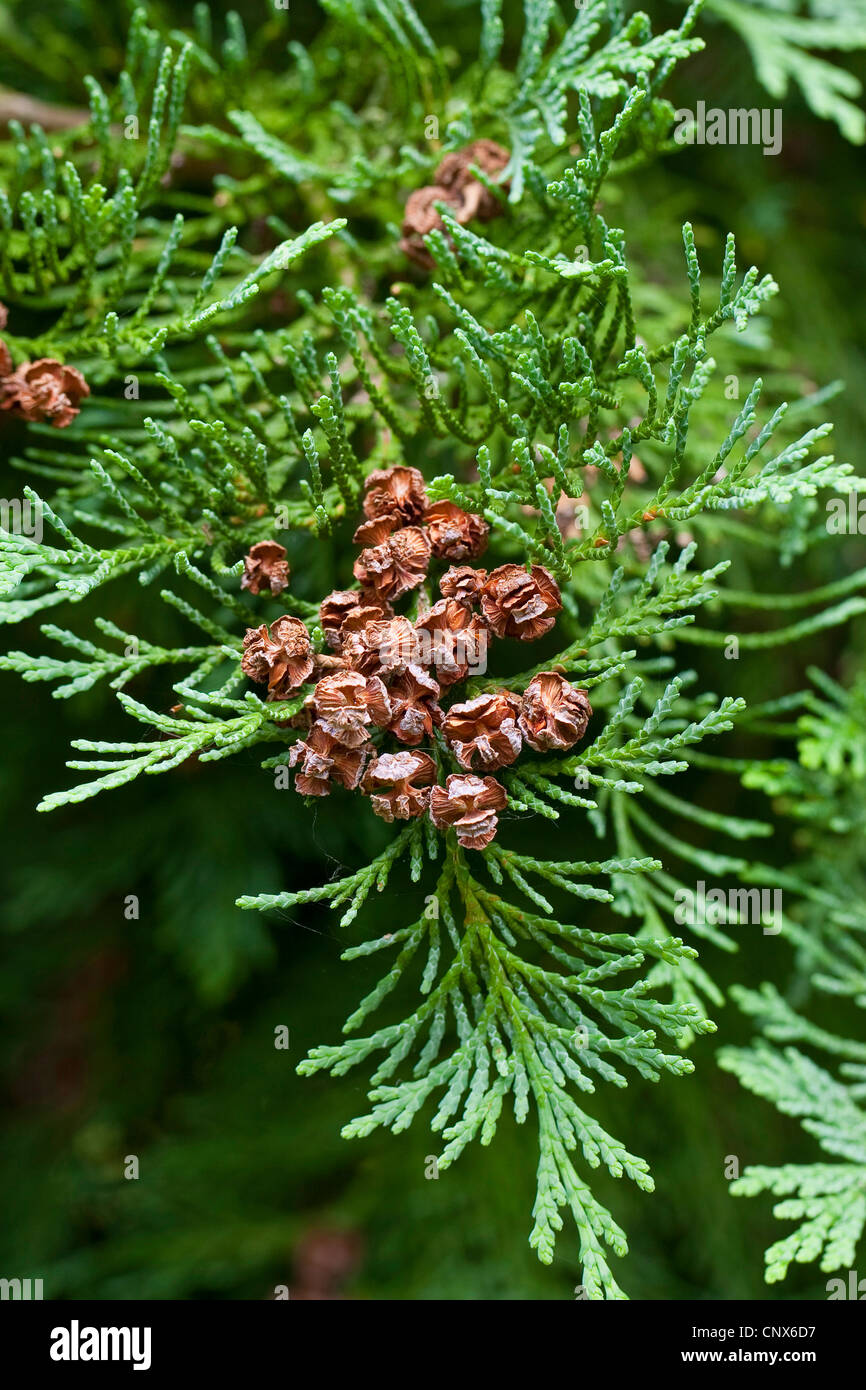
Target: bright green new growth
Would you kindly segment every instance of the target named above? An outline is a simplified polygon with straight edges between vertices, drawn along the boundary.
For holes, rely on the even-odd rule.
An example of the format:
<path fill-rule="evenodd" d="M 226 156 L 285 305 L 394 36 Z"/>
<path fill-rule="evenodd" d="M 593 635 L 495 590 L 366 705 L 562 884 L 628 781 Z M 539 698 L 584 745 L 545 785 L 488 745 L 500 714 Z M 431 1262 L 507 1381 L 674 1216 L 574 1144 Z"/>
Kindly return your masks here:
<path fill-rule="evenodd" d="M 155 594 L 189 622 L 189 641 L 171 649 L 97 619 L 105 646 L 50 623 L 42 632 L 71 655 L 9 654 L 0 664 L 69 697 L 107 679 L 145 733 L 138 741 L 75 740 L 91 779 L 42 801 L 48 810 L 198 758 L 205 763 L 259 746 L 267 769 L 283 768 L 296 732 L 284 726 L 305 697 L 266 705 L 239 671 L 243 630 L 287 611 L 304 619 L 319 650 L 318 593 L 252 602 L 238 590 L 244 552 L 266 536 L 332 545 L 344 521 L 356 521 L 365 473 L 402 460 L 425 468 L 430 499 L 447 497 L 484 516 L 492 527 L 490 563 L 542 562 L 562 585 L 561 651 L 515 677 L 476 676 L 468 691 L 525 688 L 535 671 L 555 665 L 592 694 L 595 737 L 565 757 L 525 758 L 503 775 L 511 816 L 557 821 L 571 809 L 581 812 L 579 860 L 564 834 L 551 861 L 509 849 L 509 820 L 487 851 L 466 855 L 425 822 L 411 822 L 373 863 L 310 890 L 240 899 L 244 909 L 330 903 L 347 926 L 405 864 L 427 903 L 413 922 L 349 948 L 343 959 L 393 949 L 394 963 L 345 1026 L 352 1033 L 415 971 L 420 1002 L 410 1014 L 338 1045 L 315 1048 L 301 1070 L 343 1072 L 379 1052 L 367 1115 L 346 1125 L 346 1135 L 404 1129 L 434 1095 L 444 1168 L 476 1137 L 489 1144 L 506 1101 L 520 1123 L 535 1109 L 540 1151 L 532 1243 L 548 1262 L 567 1207 L 578 1226 L 588 1296 L 622 1297 L 605 1252 L 625 1253 L 625 1235 L 576 1170 L 576 1156 L 651 1190 L 648 1168 L 576 1102 L 597 1084 L 692 1070 L 677 1048 L 711 1027 L 702 1009 L 721 995 L 669 924 L 680 882 L 668 858 L 760 879 L 760 866 L 695 849 L 662 827 L 660 813 L 681 814 L 742 841 L 767 827 L 694 808 L 656 782 L 700 763 L 700 742 L 730 729 L 744 702 L 693 693 L 695 673 L 675 667 L 674 640 L 715 640 L 691 626 L 726 566 L 693 571 L 694 535 L 735 536 L 750 508 L 792 554 L 803 541 L 790 501 L 849 485 L 850 467 L 821 452 L 829 426 L 790 429 L 784 403 L 761 404 L 760 381 L 738 403 L 724 399 L 709 339 L 738 371 L 741 349 L 776 288 L 770 276 L 738 269 L 732 236 L 707 282 L 687 223 L 680 312 L 670 316 L 604 214 L 606 190 L 669 148 L 673 109 L 660 92 L 673 66 L 698 48 L 693 5 L 678 29 L 652 36 L 647 18 L 595 0 L 566 22 L 549 0 L 530 0 L 515 70 L 499 62 L 504 33 L 498 4 L 485 2 L 478 60 L 453 78 L 409 0 L 358 5 L 328 0 L 329 25 L 309 51 L 290 41 L 288 73 L 258 72 L 255 61 L 286 28 L 278 11 L 247 48 L 239 18 L 218 55 L 202 8 L 196 37 L 164 39 L 136 12 L 126 66 L 112 95 L 91 83 L 91 125 L 53 139 L 20 129 L 1 204 L 0 266 L 13 356 L 53 355 L 84 370 L 94 394 L 68 432 L 35 426 L 20 467 L 41 485 L 24 490 L 45 521 L 45 537 L 3 534 L 4 619 L 10 623 L 88 597 L 125 574 L 141 579 L 143 629 Z M 407 190 L 430 181 L 441 154 L 483 134 L 512 150 L 501 215 L 482 232 L 450 216 L 426 239 L 437 268 L 421 281 L 396 248 Z M 143 672 L 181 665 L 180 715 L 150 708 L 123 689 Z M 175 149 L 215 167 L 216 198 L 166 185 Z M 564 910 L 569 898 L 609 905 L 633 930 L 592 931 Z M 183 122 L 185 93 L 224 103 L 232 130 Z M 242 244 L 247 206 L 267 198 L 270 250 L 255 253 Z M 375 84 L 347 76 L 334 52 L 362 44 L 379 65 Z M 34 337 L 16 336 L 16 305 L 29 305 L 53 321 Z M 804 624 L 805 632 L 851 615 L 851 597 Z M 441 145 L 423 139 L 429 112 L 440 112 Z M 376 218 L 381 234 L 368 240 L 352 219 Z M 576 502 L 586 515 L 570 528 L 561 517 Z M 718 926 L 694 930 L 731 949 Z M 294 301 L 270 300 L 280 278 Z M 583 856 L 592 830 L 603 848 Z"/>

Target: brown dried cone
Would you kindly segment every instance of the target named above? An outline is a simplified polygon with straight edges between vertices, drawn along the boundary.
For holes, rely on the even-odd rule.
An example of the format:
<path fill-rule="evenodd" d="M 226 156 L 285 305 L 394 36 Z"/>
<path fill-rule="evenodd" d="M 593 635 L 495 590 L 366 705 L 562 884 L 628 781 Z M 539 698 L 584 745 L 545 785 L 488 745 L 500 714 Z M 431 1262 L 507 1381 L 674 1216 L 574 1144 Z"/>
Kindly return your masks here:
<path fill-rule="evenodd" d="M 365 621 L 359 628 L 344 628 L 342 654 L 348 666 L 365 674 L 389 675 L 403 673 L 409 664 L 417 662 L 419 649 L 418 637 L 412 624 L 403 615 L 387 619 L 376 618 Z"/>
<path fill-rule="evenodd" d="M 431 556 L 430 542 L 424 530 L 417 527 L 405 527 L 386 539 L 382 544 L 363 551 L 354 564 L 353 571 L 361 586 L 372 588 L 379 598 L 390 601 L 417 587 L 424 581 Z"/>
<path fill-rule="evenodd" d="M 80 371 L 49 358 L 23 363 L 13 372 L 0 380 L 0 408 L 10 410 L 30 421 L 48 421 L 57 428 L 67 427 L 78 413 L 80 400 L 90 394 L 90 389 Z"/>
<path fill-rule="evenodd" d="M 436 765 L 429 753 L 401 751 L 394 754 L 382 755 L 371 762 L 363 779 L 362 789 L 370 798 L 374 812 L 387 821 L 412 819 L 422 815 L 429 805 L 430 787 L 436 776 Z"/>
<path fill-rule="evenodd" d="M 247 630 L 244 637 L 244 652 L 241 665 L 244 673 L 254 680 L 268 685 L 267 700 L 280 700 L 288 698 L 293 690 L 303 684 L 313 672 L 314 662 L 309 635 L 303 622 L 296 617 L 284 615 L 271 624 L 269 633 L 267 625 Z"/>
<path fill-rule="evenodd" d="M 486 653 L 489 634 L 484 621 L 457 599 L 444 599 L 436 602 L 425 616 L 417 620 L 415 626 L 427 648 L 421 648 L 425 664 L 434 665 L 439 684 L 446 687 L 465 679 L 471 670 L 477 674 L 486 670 Z"/>
<path fill-rule="evenodd" d="M 524 692 L 518 724 L 527 743 L 536 751 L 570 748 L 580 740 L 585 733 L 592 710 L 586 691 L 576 688 L 556 672 L 542 672 L 533 678 Z"/>
<path fill-rule="evenodd" d="M 367 547 L 374 547 L 382 544 L 393 531 L 400 528 L 400 524 L 395 517 L 384 517 L 371 520 L 366 520 L 357 527 L 353 535 L 353 543 Z"/>
<path fill-rule="evenodd" d="M 335 782 L 351 790 L 358 786 L 372 746 L 368 744 L 355 748 L 348 748 L 337 740 L 317 721 L 312 726 L 306 740 L 300 740 L 291 747 L 288 760 L 291 767 L 300 766 L 295 778 L 295 788 L 302 795 L 324 796 L 330 794 L 331 784 Z"/>
<path fill-rule="evenodd" d="M 453 566 L 447 570 L 440 580 L 440 591 L 444 598 L 455 599 L 468 606 L 479 600 L 482 588 L 487 578 L 487 570 L 465 566 Z"/>
<path fill-rule="evenodd" d="M 490 776 L 482 778 L 470 773 L 449 775 L 445 787 L 433 786 L 430 799 L 430 816 L 436 828 L 445 829 L 454 825 L 459 843 L 462 847 L 480 850 L 486 847 L 495 837 L 498 822 L 496 813 L 507 805 L 507 795 L 502 785 Z"/>
<path fill-rule="evenodd" d="M 412 524 L 421 518 L 427 505 L 427 500 L 423 475 L 416 468 L 403 465 L 395 465 L 386 469 L 373 470 L 364 481 L 365 496 L 363 503 L 364 516 L 369 520 L 393 519 L 396 525 L 403 526 Z"/>
<path fill-rule="evenodd" d="M 348 614 L 360 604 L 360 593 L 355 590 L 338 591 L 334 590 L 322 600 L 319 610 L 319 620 L 329 646 L 338 652 L 342 643 L 342 625 Z"/>
<path fill-rule="evenodd" d="M 425 738 L 431 737 L 435 726 L 441 723 L 442 715 L 438 702 L 440 691 L 439 684 L 418 665 L 412 664 L 390 682 L 388 689 L 392 710 L 392 717 L 389 729 L 400 741 L 410 746 L 416 746 Z"/>
<path fill-rule="evenodd" d="M 444 224 L 434 205 L 437 201 L 442 202 L 452 207 L 459 219 L 462 202 L 461 195 L 438 185 L 431 185 L 415 190 L 409 195 L 405 207 L 400 248 L 408 257 L 423 269 L 428 270 L 433 269 L 435 262 L 422 239 L 434 229 L 442 229 Z"/>
<path fill-rule="evenodd" d="M 285 547 L 273 540 L 264 540 L 253 545 L 244 559 L 244 573 L 241 579 L 241 588 L 249 590 L 253 595 L 258 595 L 266 589 L 273 595 L 279 595 L 288 585 L 290 572 L 286 557 L 287 553 Z"/>
<path fill-rule="evenodd" d="M 562 610 L 560 591 L 554 579 L 543 566 L 533 564 L 530 574 L 518 564 L 504 564 L 490 573 L 482 589 L 481 600 L 482 611 L 494 633 L 501 637 L 513 637 L 522 640 L 536 640 L 553 627 L 556 613 Z"/>
<path fill-rule="evenodd" d="M 319 723 L 335 740 L 348 747 L 358 747 L 367 741 L 371 725 L 386 727 L 391 717 L 391 706 L 385 686 L 377 676 L 365 676 L 356 671 L 346 670 L 325 677 L 318 682 L 314 692 L 314 708 Z"/>
<path fill-rule="evenodd" d="M 482 138 L 473 142 L 462 150 L 450 153 L 444 157 L 434 176 L 437 184 L 460 195 L 466 215 L 460 221 L 467 221 L 476 216 L 482 220 L 490 220 L 502 211 L 500 201 L 470 172 L 473 165 L 493 180 L 509 164 L 510 152 L 490 139 Z"/>
<path fill-rule="evenodd" d="M 483 553 L 488 544 L 489 526 L 481 516 L 465 511 L 452 502 L 446 500 L 433 503 L 426 511 L 424 521 L 429 537 L 433 554 L 438 557 L 453 560 L 475 558 Z"/>
<path fill-rule="evenodd" d="M 520 698 L 508 691 L 498 691 L 478 696 L 466 702 L 452 705 L 446 715 L 443 725 L 443 733 L 461 766 L 470 770 L 476 757 L 483 767 L 492 768 L 511 765 L 521 751 L 522 740 L 517 720 L 521 707 Z"/>
<path fill-rule="evenodd" d="M 350 590 L 346 591 L 334 591 L 322 601 L 319 612 L 321 625 L 329 646 L 339 653 L 346 632 L 356 630 L 371 621 L 392 616 L 391 606 L 368 591 Z"/>

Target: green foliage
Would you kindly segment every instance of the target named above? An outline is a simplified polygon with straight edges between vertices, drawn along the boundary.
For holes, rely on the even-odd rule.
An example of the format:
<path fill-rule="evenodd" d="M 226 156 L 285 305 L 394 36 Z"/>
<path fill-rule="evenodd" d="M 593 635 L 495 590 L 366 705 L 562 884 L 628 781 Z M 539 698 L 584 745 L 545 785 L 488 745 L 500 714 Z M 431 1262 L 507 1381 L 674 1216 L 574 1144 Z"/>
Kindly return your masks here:
<path fill-rule="evenodd" d="M 766 1192 L 784 1198 L 773 1209 L 778 1219 L 797 1222 L 796 1229 L 766 1251 L 766 1281 L 784 1280 L 791 1263 L 817 1260 L 823 1272 L 855 1268 L 857 1246 L 866 1225 L 866 1203 L 862 1194 L 866 1177 L 866 1120 L 862 1104 L 866 1089 L 866 1044 L 840 1033 L 838 1016 L 830 1029 L 811 1022 L 771 985 L 766 983 L 760 991 L 737 988 L 734 996 L 762 1034 L 749 1048 L 724 1048 L 719 1063 L 750 1090 L 771 1102 L 780 1112 L 798 1117 L 804 1129 L 835 1162 L 749 1166 L 731 1188 L 735 1194 L 751 1196 Z M 805 711 L 793 725 L 800 761 L 775 766 L 767 785 L 808 828 L 809 851 L 794 877 L 803 901 L 793 937 L 799 948 L 798 973 L 838 1009 L 848 1001 L 858 1010 L 866 1009 L 866 913 L 863 906 L 862 824 L 866 808 L 866 766 L 863 761 L 866 721 L 862 666 L 850 692 L 816 669 L 811 674 L 820 692 L 804 696 Z M 827 1061 L 817 1062 L 801 1048 L 813 1049 Z"/>
<path fill-rule="evenodd" d="M 693 5 L 678 28 L 653 35 L 648 18 L 596 0 L 566 20 L 549 0 L 528 0 L 518 52 L 509 53 L 500 6 L 484 3 L 478 52 L 455 73 L 408 0 L 358 4 L 327 0 L 327 24 L 304 48 L 277 11 L 248 41 L 235 14 L 220 46 L 203 8 L 193 37 L 162 33 L 138 10 L 117 80 L 88 83 L 90 120 L 58 135 L 18 128 L 1 154 L 0 273 L 13 359 L 52 355 L 83 370 L 94 393 L 66 432 L 30 425 L 15 462 L 47 535 L 2 534 L 3 620 L 20 623 L 62 604 L 104 604 L 129 576 L 141 582 L 133 617 L 93 619 L 106 644 L 49 623 L 41 632 L 71 656 L 12 651 L 0 665 L 67 698 L 108 681 L 140 739 L 76 738 L 74 768 L 94 777 L 41 801 L 47 811 L 160 772 L 261 753 L 265 797 L 298 732 L 287 725 L 304 698 L 267 704 L 248 688 L 239 666 L 244 629 L 288 611 L 304 620 L 319 652 L 318 600 L 345 576 L 346 533 L 369 470 L 404 461 L 424 469 L 430 498 L 449 498 L 487 518 L 494 562 L 544 563 L 563 585 L 561 644 L 528 669 L 475 679 L 468 693 L 524 687 L 552 664 L 593 693 L 593 738 L 569 757 L 525 758 L 502 777 L 510 798 L 501 841 L 472 856 L 416 821 L 365 864 L 318 886 L 241 896 L 244 909 L 340 908 L 342 926 L 369 923 L 378 894 L 399 882 L 425 903 L 411 923 L 363 937 L 343 958 L 396 950 L 394 962 L 346 1023 L 353 1034 L 381 1004 L 394 1013 L 369 1035 L 314 1049 L 301 1070 L 342 1073 L 380 1051 L 367 1114 L 345 1126 L 348 1137 L 406 1128 L 436 1092 L 445 1168 L 476 1138 L 489 1145 L 508 1101 L 519 1124 L 535 1109 L 540 1145 L 532 1246 L 549 1263 L 565 1207 L 576 1220 L 589 1297 L 622 1296 L 604 1248 L 623 1255 L 626 1236 L 577 1170 L 576 1157 L 650 1190 L 649 1168 L 577 1101 L 602 1081 L 620 1087 L 692 1070 L 680 1049 L 712 1027 L 703 1010 L 722 1001 L 719 988 L 669 924 L 682 880 L 671 859 L 760 882 L 769 871 L 737 855 L 709 854 L 665 825 L 673 814 L 741 842 L 768 833 L 765 823 L 696 808 L 657 782 L 702 765 L 700 743 L 728 732 L 744 712 L 740 698 L 693 693 L 698 677 L 674 661 L 678 641 L 717 642 L 694 611 L 717 600 L 727 562 L 691 569 L 697 541 L 803 551 L 818 489 L 854 487 L 851 466 L 824 452 L 829 426 L 813 421 L 822 396 L 789 409 L 772 382 L 729 400 L 722 382 L 749 369 L 765 340 L 773 277 L 739 267 L 733 235 L 706 271 L 690 223 L 669 233 L 683 245 L 680 286 L 660 292 L 647 259 L 608 218 L 629 213 L 630 182 L 669 148 L 673 109 L 661 92 L 673 66 L 700 48 Z M 463 227 L 443 204 L 442 227 L 427 236 L 433 275 L 411 273 L 396 243 L 405 194 L 431 178 L 442 153 L 483 135 L 502 140 L 511 152 L 495 220 Z M 293 585 L 278 601 L 239 592 L 242 556 L 254 542 L 278 535 L 290 551 Z M 862 612 L 856 581 L 828 596 L 841 601 L 768 640 L 793 640 Z M 553 858 L 511 848 L 515 828 L 556 822 Z M 585 925 L 586 903 L 630 919 L 624 932 Z M 285 68 L 265 61 L 276 33 L 291 59 Z M 391 992 L 415 985 L 421 1000 L 408 1014 Z M 348 73 L 340 54 L 364 50 L 370 63 Z M 706 925 L 695 932 L 727 950 L 729 934 Z M 172 708 L 161 679 L 182 665 Z M 125 689 L 146 677 L 149 701 Z M 424 126 L 438 112 L 442 140 Z"/>
<path fill-rule="evenodd" d="M 846 0 L 841 4 L 827 0 L 811 0 L 805 5 L 796 0 L 707 0 L 709 10 L 732 27 L 746 44 L 758 78 L 772 97 L 783 100 L 794 83 L 815 115 L 834 121 L 846 138 L 860 145 L 866 138 L 866 118 L 855 100 L 862 94 L 862 84 L 854 74 L 825 58 L 814 57 L 814 52 L 851 52 L 866 49 L 866 12 L 860 0 Z"/>

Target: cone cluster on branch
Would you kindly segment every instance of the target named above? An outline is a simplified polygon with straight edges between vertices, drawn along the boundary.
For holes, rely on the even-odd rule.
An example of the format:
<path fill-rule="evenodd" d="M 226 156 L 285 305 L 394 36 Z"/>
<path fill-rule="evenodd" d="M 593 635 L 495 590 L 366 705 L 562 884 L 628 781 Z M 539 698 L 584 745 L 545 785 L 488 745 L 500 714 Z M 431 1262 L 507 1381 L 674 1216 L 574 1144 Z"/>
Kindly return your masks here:
<path fill-rule="evenodd" d="M 550 630 L 562 606 L 557 583 L 543 566 L 502 565 L 489 572 L 467 563 L 451 564 L 439 578 L 440 599 L 430 604 L 425 585 L 432 561 L 477 560 L 487 546 L 488 523 L 450 502 L 429 503 L 420 471 L 401 465 L 372 472 L 365 481 L 364 520 L 354 535 L 363 548 L 353 568 L 359 589 L 333 591 L 321 601 L 319 620 L 330 654 L 316 653 L 306 624 L 289 614 L 245 633 L 242 669 L 253 680 L 267 686 L 267 700 L 286 700 L 313 681 L 302 710 L 287 723 L 303 733 L 288 754 L 299 793 L 325 797 L 336 783 L 367 796 L 375 813 L 387 821 L 412 819 L 428 813 L 438 829 L 454 827 L 460 845 L 481 850 L 496 836 L 497 814 L 507 806 L 506 789 L 489 773 L 513 764 L 525 745 L 537 752 L 570 748 L 583 737 L 592 711 L 587 695 L 554 670 L 536 674 L 521 695 L 502 688 L 442 707 L 439 701 L 470 675 L 485 669 L 487 648 L 496 636 L 532 642 Z M 254 593 L 280 593 L 289 581 L 284 548 L 275 542 L 259 542 L 245 559 L 242 585 Z M 395 612 L 393 602 L 416 591 L 416 620 Z M 450 759 L 460 772 L 446 771 Z"/>

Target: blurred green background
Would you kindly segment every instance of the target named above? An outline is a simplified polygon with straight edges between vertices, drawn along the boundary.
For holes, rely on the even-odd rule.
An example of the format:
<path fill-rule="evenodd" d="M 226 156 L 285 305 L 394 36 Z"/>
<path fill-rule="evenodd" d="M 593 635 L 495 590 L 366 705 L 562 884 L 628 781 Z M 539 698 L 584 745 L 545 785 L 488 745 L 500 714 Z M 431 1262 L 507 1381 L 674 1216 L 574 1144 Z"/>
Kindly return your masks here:
<path fill-rule="evenodd" d="M 125 722 L 105 689 L 66 702 L 6 674 L 0 680 L 4 740 L 2 894 L 3 1004 L 0 1274 L 43 1278 L 47 1298 L 270 1298 L 281 1284 L 296 1298 L 511 1299 L 571 1298 L 579 1276 L 575 1237 L 566 1228 L 551 1268 L 541 1267 L 528 1247 L 535 1137 L 504 1122 L 491 1149 L 470 1151 L 436 1181 L 424 1176 L 436 1143 L 421 1121 L 406 1134 L 347 1144 L 338 1130 L 364 1103 L 363 1077 L 300 1080 L 293 1069 L 312 1044 L 337 1038 L 343 1020 L 376 976 L 376 962 L 339 963 L 344 941 L 326 915 L 310 911 L 270 922 L 231 906 L 238 893 L 306 886 L 371 856 L 388 832 L 370 816 L 349 818 L 341 801 L 307 813 L 295 799 L 275 799 L 254 755 L 202 768 L 193 764 L 48 818 L 32 810 L 41 793 L 64 783 L 69 741 L 91 727 L 122 738 Z M 678 223 L 690 217 L 702 246 L 717 249 L 726 230 L 736 231 L 743 261 L 772 272 L 782 288 L 772 317 L 793 369 L 818 385 L 843 377 L 848 389 L 834 404 L 837 455 L 857 464 L 866 427 L 866 368 L 863 345 L 866 202 L 862 153 L 791 94 L 784 107 L 784 141 L 777 158 L 750 147 L 688 147 L 622 189 L 629 203 L 629 245 L 662 281 L 682 275 L 675 257 Z M 599 1119 L 650 1161 L 658 1189 L 653 1197 L 597 1176 L 597 1190 L 629 1234 L 631 1253 L 617 1277 L 637 1299 L 823 1298 L 826 1277 L 800 1268 L 774 1290 L 762 1284 L 762 1249 L 786 1229 L 773 1221 L 768 1204 L 728 1196 L 724 1160 L 774 1163 L 816 1156 L 797 1125 L 739 1088 L 713 1061 L 718 1042 L 746 1041 L 749 1026 L 730 1004 L 716 1015 L 720 1033 L 694 1044 L 695 1075 L 594 1098 Z M 0 84 L 74 106 L 84 102 L 82 54 L 100 74 L 117 72 L 125 15 L 79 5 L 12 4 L 0 30 Z M 863 645 L 863 622 L 775 654 L 725 662 L 719 652 L 689 649 L 704 687 L 757 700 L 803 687 L 810 662 L 846 680 Z M 770 106 L 737 35 L 707 14 L 699 30 L 710 46 L 679 69 L 667 93 L 675 105 Z M 761 549 L 732 583 L 771 592 L 822 583 L 866 562 L 864 540 L 820 547 L 786 573 Z M 784 942 L 744 928 L 734 957 L 705 945 L 701 960 L 721 984 L 791 980 L 793 960 Z M 704 775 L 686 789 L 704 805 L 761 818 L 768 807 L 729 780 Z M 476 43 L 476 7 L 419 5 L 435 37 L 458 47 Z M 115 590 L 112 619 L 134 628 L 138 586 Z M 299 38 L 313 32 L 321 17 L 313 6 L 291 0 Z M 5 461 L 17 441 L 2 437 L 4 495 L 18 496 L 22 478 Z M 763 858 L 796 856 L 797 840 L 783 836 L 758 847 Z M 657 24 L 672 24 L 683 7 L 669 3 L 647 6 Z M 14 647 L 35 646 L 39 634 L 26 625 L 14 630 Z M 134 693 L 170 704 L 170 690 L 150 686 Z M 140 901 L 139 920 L 126 920 L 123 903 L 133 893 Z M 140 1159 L 139 1180 L 122 1176 L 126 1155 Z M 274 1028 L 290 1029 L 289 1050 L 274 1049 Z M 52 61 L 32 58 L 34 40 L 49 47 Z M 862 55 L 846 55 L 846 66 L 863 75 Z M 183 24 L 187 6 L 161 10 Z"/>

